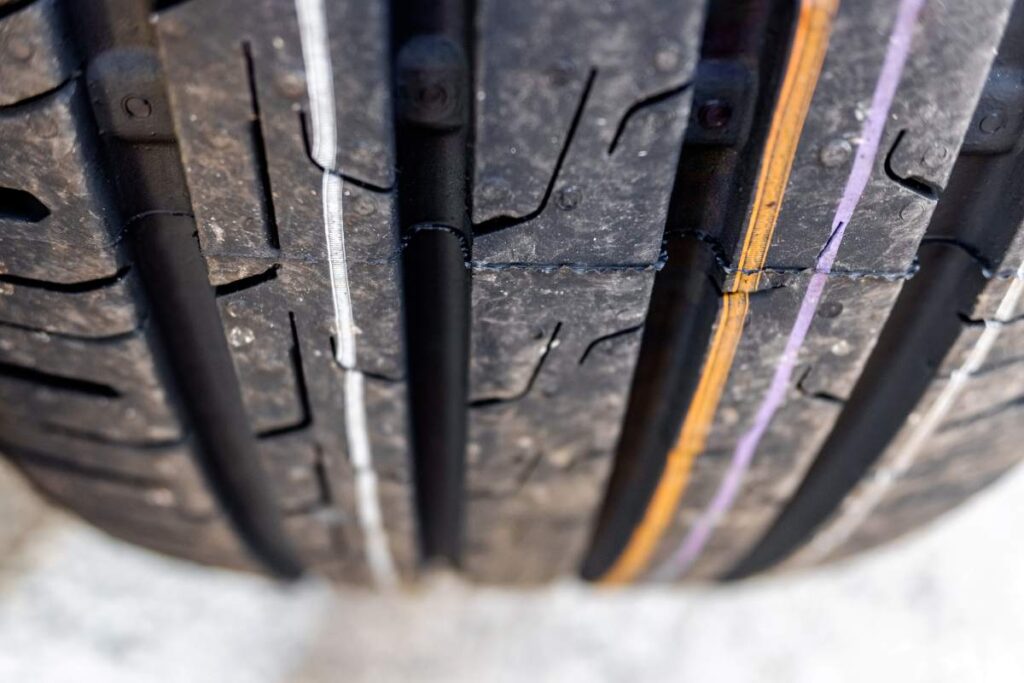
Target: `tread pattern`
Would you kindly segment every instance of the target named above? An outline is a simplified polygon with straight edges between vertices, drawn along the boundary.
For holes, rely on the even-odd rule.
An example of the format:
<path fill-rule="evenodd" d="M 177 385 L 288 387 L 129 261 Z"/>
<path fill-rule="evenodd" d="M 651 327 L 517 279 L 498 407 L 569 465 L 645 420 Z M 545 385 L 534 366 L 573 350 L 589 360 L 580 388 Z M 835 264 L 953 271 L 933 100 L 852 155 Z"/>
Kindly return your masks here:
<path fill-rule="evenodd" d="M 319 478 L 323 486 L 322 509 L 295 530 L 299 537 L 319 537 L 319 570 L 341 578 L 366 581 L 357 497 L 344 428 L 343 371 L 334 359 L 335 336 L 323 230 L 320 170 L 311 159 L 302 45 L 291 3 L 222 1 L 208 3 L 186 3 L 159 15 L 158 27 L 201 241 L 215 287 L 228 291 L 256 283 L 218 298 L 253 427 L 269 447 L 281 454 L 283 439 L 294 447 L 291 458 L 312 463 L 300 479 Z M 390 549 L 400 570 L 408 575 L 417 563 L 405 436 L 404 373 L 399 314 L 393 156 L 387 55 L 380 50 L 388 29 L 384 3 L 330 3 L 327 14 L 336 82 L 340 171 L 344 176 L 344 220 L 361 370 L 366 374 L 366 408 L 371 429 L 370 442 Z M 237 16 L 240 21 L 224 24 L 222 16 Z M 268 231 L 270 215 L 276 217 L 276 229 Z M 337 547 L 327 553 L 332 536 Z"/>
<path fill-rule="evenodd" d="M 61 0 L 0 1 L 0 288 L 0 448 L 45 495 L 116 536 L 161 552 L 250 571 L 267 570 L 214 470 L 194 398 L 190 403 L 145 263 L 132 241 L 155 214 L 191 239 L 192 222 L 210 285 L 238 387 L 235 415 L 270 486 L 261 497 L 304 567 L 345 582 L 374 583 L 375 529 L 402 580 L 412 580 L 422 569 L 425 532 L 418 528 L 410 414 L 409 347 L 403 324 L 403 262 L 395 138 L 395 55 L 387 49 L 400 23 L 389 0 L 213 0 L 161 3 L 150 27 L 142 0 L 93 0 L 97 6 L 127 8 L 127 25 L 95 40 L 124 40 L 117 30 L 154 33 L 95 55 L 83 47 L 80 6 Z M 459 235 L 471 278 L 464 547 L 450 557 L 473 581 L 532 584 L 579 571 L 620 437 L 656 274 L 667 261 L 666 229 L 704 278 L 725 289 L 739 276 L 732 210 L 741 214 L 750 188 L 722 189 L 695 160 L 677 179 L 680 153 L 710 142 L 728 150 L 693 159 L 743 159 L 754 115 L 686 137 L 699 69 L 712 75 L 755 98 L 754 73 L 700 47 L 708 3 L 692 0 L 585 3 L 580 0 L 475 0 L 472 47 L 471 196 L 464 198 L 473 236 Z M 930 4 L 922 17 L 870 179 L 799 357 L 799 372 L 733 505 L 689 576 L 719 578 L 750 550 L 795 493 L 856 385 L 906 281 L 914 276 L 919 248 L 972 121 L 1012 0 Z M 893 2 L 843 3 L 800 143 L 766 264 L 711 434 L 652 566 L 666 559 L 711 499 L 778 363 L 847 176 L 895 11 Z M 917 526 L 991 481 L 1015 461 L 1012 424 L 1020 418 L 1024 349 L 1015 330 L 1024 323 L 1024 295 L 1012 311 L 1000 306 L 1020 278 L 1024 239 L 1019 235 L 1007 254 L 988 253 L 988 244 L 953 244 L 993 272 L 917 412 L 932 406 L 988 328 L 1005 329 L 917 460 L 899 472 L 862 526 L 826 555 L 840 558 Z M 325 19 L 338 136 L 332 168 L 316 164 L 308 26 L 299 25 L 303 8 Z M 353 368 L 338 361 L 337 290 L 324 226 L 331 201 L 327 179 L 341 182 L 344 252 L 359 357 Z M 679 214 L 720 227 L 722 234 L 697 234 L 672 222 L 690 179 L 716 195 L 745 198 L 716 217 L 710 205 Z M 110 142 L 140 145 L 148 133 L 166 165 L 140 162 L 106 169 Z M 840 525 L 874 481 L 888 477 L 911 422 L 829 525 Z M 775 2 L 747 6 L 770 44 L 779 25 L 765 19 Z M 365 408 L 369 455 L 353 436 Z M 127 198 L 122 186 L 135 173 L 144 191 Z M 136 87 L 142 102 L 109 89 Z M 788 567 L 823 559 L 803 552 Z M 355 404 L 351 379 L 363 384 Z"/>
<path fill-rule="evenodd" d="M 919 178 L 931 188 L 945 185 L 971 117 L 1005 21 L 1008 2 L 991 2 L 921 13 L 915 40 L 883 134 L 879 157 L 842 245 L 819 310 L 800 353 L 798 379 L 765 435 L 733 508 L 718 521 L 712 537 L 686 575 L 691 578 L 715 578 L 728 571 L 759 538 L 795 490 L 838 416 L 842 402 L 858 377 L 905 278 L 912 276 L 916 252 L 934 207 L 934 199 L 891 179 L 890 166 L 901 177 Z M 778 362 L 819 249 L 852 163 L 852 154 L 841 156 L 838 165 L 822 152 L 827 145 L 839 146 L 859 129 L 859 105 L 869 97 L 887 45 L 876 37 L 887 35 L 897 7 L 882 2 L 873 10 L 842 4 L 834 24 L 826 58 L 799 145 L 758 294 L 751 296 L 749 317 L 704 454 L 697 459 L 678 512 L 651 565 L 657 568 L 679 545 L 685 533 L 710 502 L 724 476 L 735 443 L 748 428 Z M 953 93 L 946 87 L 948 82 L 963 84 Z"/>
<path fill-rule="evenodd" d="M 657 0 L 582 10 L 578 3 L 484 1 L 478 4 L 480 47 L 478 56 L 474 202 L 473 344 L 470 389 L 475 406 L 470 412 L 466 570 L 472 578 L 494 582 L 534 582 L 577 571 L 618 434 L 639 342 L 639 334 L 612 335 L 641 325 L 659 259 L 671 185 L 689 110 L 690 90 L 698 50 L 702 9 L 699 3 L 670 3 Z M 611 338 L 582 361 L 588 346 L 603 338 Z M 623 27 L 611 40 L 606 34 L 608 25 Z"/>

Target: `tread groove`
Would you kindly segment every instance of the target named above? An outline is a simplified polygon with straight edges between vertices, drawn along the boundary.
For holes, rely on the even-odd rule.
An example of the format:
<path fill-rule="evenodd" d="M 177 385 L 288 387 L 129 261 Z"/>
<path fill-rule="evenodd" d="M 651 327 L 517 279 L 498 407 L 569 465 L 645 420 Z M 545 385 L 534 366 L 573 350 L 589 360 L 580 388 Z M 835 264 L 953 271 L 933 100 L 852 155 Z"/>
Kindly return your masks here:
<path fill-rule="evenodd" d="M 263 224 L 267 233 L 267 240 L 270 247 L 276 250 L 280 249 L 279 229 L 274 202 L 266 148 L 255 73 L 255 69 L 250 42 L 242 41 L 242 52 L 245 64 L 249 91 L 252 118 L 249 125 L 251 141 L 256 161 L 260 205 L 263 216 Z"/>

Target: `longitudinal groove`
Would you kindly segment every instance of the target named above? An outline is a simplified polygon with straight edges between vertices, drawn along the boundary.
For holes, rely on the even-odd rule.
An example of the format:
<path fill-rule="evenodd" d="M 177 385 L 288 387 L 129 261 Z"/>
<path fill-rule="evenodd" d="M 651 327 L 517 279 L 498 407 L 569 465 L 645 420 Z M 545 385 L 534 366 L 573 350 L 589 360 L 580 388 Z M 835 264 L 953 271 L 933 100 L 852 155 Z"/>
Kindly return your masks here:
<path fill-rule="evenodd" d="M 321 193 L 326 248 L 333 303 L 336 334 L 336 360 L 344 374 L 344 398 L 345 430 L 350 460 L 355 470 L 357 512 L 363 536 L 367 562 L 374 581 L 384 587 L 396 584 L 397 574 L 382 516 L 366 416 L 364 377 L 357 367 L 357 351 L 345 239 L 342 177 L 335 172 L 339 134 L 335 104 L 334 75 L 325 9 L 322 0 L 295 0 L 304 63 L 312 127 L 309 150 L 310 156 L 322 170 Z"/>
<path fill-rule="evenodd" d="M 256 458 L 256 444 L 242 400 L 241 391 L 198 240 L 180 154 L 169 111 L 169 102 L 149 17 L 149 3 L 138 0 L 91 0 L 65 9 L 64 20 L 74 33 L 87 65 L 85 80 L 104 163 L 123 172 L 106 174 L 113 179 L 111 192 L 154 319 L 171 395 L 177 398 L 185 428 L 196 435 L 200 464 L 230 522 L 255 559 L 281 577 L 296 577 L 303 569 L 286 534 L 261 463 Z M 146 115 L 136 116 L 124 103 L 130 96 L 140 100 Z"/>
<path fill-rule="evenodd" d="M 959 312 L 972 307 L 988 281 L 978 265 L 976 249 L 963 246 L 985 242 L 997 253 L 1004 254 L 1024 218 L 1024 192 L 1016 180 L 1024 170 L 1024 140 L 1019 138 L 1011 154 L 964 154 L 958 159 L 930 223 L 925 241 L 931 248 L 919 250 L 920 272 L 903 288 L 860 377 L 836 423 L 794 495 L 754 548 L 726 576 L 734 580 L 774 566 L 807 542 L 811 543 L 803 552 L 810 561 L 823 559 L 840 546 L 870 513 L 888 489 L 888 483 L 903 474 L 940 423 L 967 382 L 982 367 L 1003 326 L 990 324 L 929 406 L 910 427 L 907 439 L 891 445 L 897 449 L 887 464 L 886 476 L 873 478 L 833 524 L 814 535 L 886 451 L 936 377 L 939 368 L 965 327 Z M 1019 48 L 1024 32 L 1024 9 L 1018 5 L 1005 32 L 997 60 L 1006 56 L 1020 64 L 1024 57 Z M 1001 302 L 996 315 L 1016 309 L 1024 283 L 1014 280 Z"/>
<path fill-rule="evenodd" d="M 402 265 L 411 437 L 421 554 L 426 561 L 459 566 L 462 552 L 468 389 L 470 274 L 466 266 L 472 246 L 469 192 L 472 106 L 472 12 L 468 0 L 393 0 L 391 9 L 396 108 L 399 223 L 404 242 Z"/>
<path fill-rule="evenodd" d="M 677 578 L 684 574 L 702 552 L 720 520 L 731 508 L 739 494 L 743 480 L 769 426 L 782 405 L 796 365 L 798 354 L 804 343 L 822 297 L 827 277 L 835 261 L 846 230 L 870 178 L 887 118 L 909 53 L 914 30 L 924 0 L 901 0 L 897 7 L 897 14 L 867 114 L 862 127 L 857 153 L 833 219 L 829 236 L 819 252 L 814 271 L 806 290 L 769 385 L 760 402 L 751 424 L 736 444 L 726 472 L 713 497 L 674 552 L 656 571 L 655 576 L 664 579 Z"/>
<path fill-rule="evenodd" d="M 770 1 L 750 4 L 750 11 L 738 25 L 732 2 L 711 2 L 704 31 L 704 46 L 718 46 L 702 59 L 730 59 L 758 64 L 759 86 L 751 135 L 739 149 L 704 145 L 701 139 L 684 141 L 670 204 L 665 238 L 666 264 L 656 275 L 626 416 L 616 450 L 614 467 L 581 572 L 585 579 L 608 581 L 630 581 L 648 560 L 663 527 L 674 510 L 677 490 L 685 485 L 686 450 L 679 448 L 682 417 L 702 383 L 702 366 L 716 321 L 727 299 L 722 289 L 728 266 L 724 241 L 733 241 L 742 229 L 755 184 L 753 174 L 767 137 L 787 55 L 775 41 L 766 55 L 758 52 L 765 35 L 789 35 L 794 21 L 792 3 Z M 709 167 L 731 182 L 718 184 L 707 176 Z"/>

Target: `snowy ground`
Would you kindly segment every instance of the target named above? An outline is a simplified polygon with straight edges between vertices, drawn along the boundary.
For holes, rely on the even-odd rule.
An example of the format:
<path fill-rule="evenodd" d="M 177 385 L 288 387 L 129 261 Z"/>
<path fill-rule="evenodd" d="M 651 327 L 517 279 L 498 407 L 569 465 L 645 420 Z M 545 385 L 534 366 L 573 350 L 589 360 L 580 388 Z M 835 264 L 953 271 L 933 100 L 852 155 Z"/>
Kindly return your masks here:
<path fill-rule="evenodd" d="M 570 583 L 535 592 L 474 589 L 442 579 L 415 593 L 384 597 L 356 591 L 335 591 L 317 581 L 286 588 L 257 578 L 195 567 L 120 544 L 35 502 L 13 475 L 2 469 L 0 481 L 0 681 L 136 683 L 223 683 L 449 681 L 645 682 L 650 681 L 931 682 L 1024 681 L 1024 539 L 1024 471 L 1017 472 L 966 507 L 912 538 L 862 559 L 823 571 L 726 588 L 656 589 L 596 592 Z"/>

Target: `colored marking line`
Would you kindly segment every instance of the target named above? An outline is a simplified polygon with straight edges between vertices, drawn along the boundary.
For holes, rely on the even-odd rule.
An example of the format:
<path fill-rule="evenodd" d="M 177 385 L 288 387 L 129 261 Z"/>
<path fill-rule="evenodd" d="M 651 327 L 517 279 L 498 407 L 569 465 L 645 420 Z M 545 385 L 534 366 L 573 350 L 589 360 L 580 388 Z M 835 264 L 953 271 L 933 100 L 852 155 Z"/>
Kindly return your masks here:
<path fill-rule="evenodd" d="M 357 516 L 363 535 L 368 566 L 376 585 L 384 587 L 393 585 L 397 578 L 380 507 L 377 477 L 373 465 L 365 405 L 364 376 L 356 368 L 357 348 L 345 243 L 342 179 L 333 172 L 337 155 L 338 130 L 329 36 L 323 0 L 295 0 L 311 116 L 313 160 L 323 169 L 321 193 L 327 256 L 337 336 L 336 360 L 344 374 L 344 405 L 346 438 L 350 460 L 355 471 Z"/>
<path fill-rule="evenodd" d="M 742 486 L 743 480 L 761 440 L 780 406 L 784 403 L 799 353 L 817 309 L 848 224 L 868 182 L 874 165 L 885 124 L 909 51 L 918 14 L 925 0 L 901 0 L 882 66 L 863 127 L 856 157 L 832 223 L 830 234 L 817 259 L 815 268 L 772 380 L 755 415 L 753 423 L 738 441 L 727 471 L 712 500 L 691 528 L 676 552 L 655 572 L 656 578 L 668 580 L 679 577 L 696 561 L 721 518 L 730 510 Z"/>
<path fill-rule="evenodd" d="M 766 142 L 752 209 L 738 262 L 739 272 L 730 291 L 724 295 L 715 326 L 715 331 L 695 394 L 685 416 L 679 436 L 667 459 L 665 468 L 641 522 L 634 531 L 621 555 L 601 579 L 602 584 L 628 583 L 647 567 L 655 549 L 677 509 L 680 498 L 687 485 L 694 460 L 702 452 L 741 338 L 749 305 L 749 293 L 757 289 L 789 177 L 800 136 L 825 57 L 834 14 L 839 0 L 802 0 L 785 73 Z"/>
<path fill-rule="evenodd" d="M 870 515 L 892 487 L 911 467 L 922 450 L 946 417 L 971 378 L 985 363 L 1005 324 L 999 321 L 1011 319 L 1024 293 L 1024 262 L 1018 268 L 1015 278 L 1001 300 L 993 320 L 986 322 L 984 330 L 961 365 L 953 371 L 949 380 L 924 415 L 914 426 L 907 439 L 899 448 L 888 465 L 878 468 L 859 493 L 849 497 L 840 514 L 831 525 L 816 536 L 800 554 L 800 562 L 816 563 L 824 559 L 845 543 Z"/>

